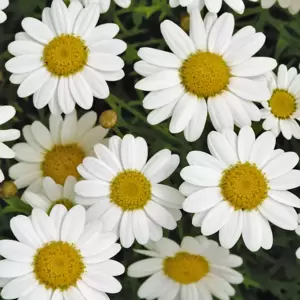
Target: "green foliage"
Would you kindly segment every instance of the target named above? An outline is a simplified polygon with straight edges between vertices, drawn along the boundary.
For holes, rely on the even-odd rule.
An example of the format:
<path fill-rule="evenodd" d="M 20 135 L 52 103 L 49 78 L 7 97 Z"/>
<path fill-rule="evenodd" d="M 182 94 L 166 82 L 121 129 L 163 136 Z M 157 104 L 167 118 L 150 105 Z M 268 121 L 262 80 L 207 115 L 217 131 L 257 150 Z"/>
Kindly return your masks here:
<path fill-rule="evenodd" d="M 186 14 L 185 9 L 181 8 L 171 9 L 168 4 L 168 0 L 133 0 L 131 6 L 126 9 L 120 9 L 113 4 L 108 13 L 101 16 L 100 23 L 113 22 L 117 23 L 121 28 L 118 38 L 125 40 L 129 46 L 123 57 L 126 64 L 125 69 L 126 77 L 122 81 L 110 84 L 111 94 L 109 98 L 104 101 L 96 99 L 92 109 L 99 114 L 107 108 L 113 108 L 118 114 L 118 123 L 111 133 L 121 136 L 129 132 L 135 135 L 143 136 L 147 141 L 150 147 L 150 155 L 163 148 L 169 148 L 173 152 L 179 154 L 181 158 L 181 162 L 177 172 L 168 182 L 177 188 L 182 181 L 178 173 L 186 164 L 186 154 L 193 149 L 207 151 L 206 136 L 213 129 L 211 124 L 207 124 L 203 135 L 196 143 L 187 143 L 182 135 L 171 135 L 168 130 L 168 122 L 155 126 L 150 126 L 146 120 L 147 112 L 142 106 L 143 92 L 134 90 L 134 85 L 140 77 L 133 71 L 133 63 L 138 60 L 137 50 L 143 46 L 167 49 L 161 36 L 159 24 L 163 19 L 170 19 L 179 24 L 182 16 Z M 233 248 L 231 252 L 243 257 L 244 263 L 240 270 L 245 278 L 244 283 L 236 287 L 237 294 L 232 299 L 237 300 L 300 300 L 300 273 L 299 263 L 295 256 L 295 251 L 300 245 L 300 238 L 293 232 L 289 232 L 273 227 L 274 243 L 272 250 L 268 251 L 260 250 L 256 253 L 252 253 L 244 247 L 241 241 Z M 297 67 L 300 60 L 300 13 L 293 17 L 286 11 L 276 6 L 269 10 L 262 10 L 258 4 L 254 4 L 245 0 L 248 7 L 242 16 L 235 14 L 237 29 L 250 24 L 267 35 L 267 43 L 259 54 L 263 56 L 275 57 L 278 62 Z M 32 99 L 19 99 L 16 93 L 17 87 L 9 82 L 9 73 L 5 70 L 4 65 L 10 55 L 7 51 L 7 46 L 14 38 L 15 33 L 21 31 L 20 23 L 23 18 L 29 16 L 39 18 L 44 7 L 51 5 L 49 0 L 14 0 L 6 11 L 8 15 L 8 20 L 0 26 L 0 73 L 1 105 L 6 104 L 13 105 L 17 110 L 17 116 L 6 126 L 21 129 L 25 124 L 30 124 L 35 120 L 40 120 L 47 125 L 49 113 L 48 107 L 38 111 L 33 107 Z M 13 238 L 9 228 L 9 219 L 18 213 L 29 214 L 31 209 L 17 197 L 0 200 L 0 238 Z M 171 232 L 166 231 L 165 235 L 180 241 L 183 236 L 188 235 L 194 236 L 200 234 L 199 228 L 194 228 L 191 223 L 191 216 L 184 213 L 177 229 Z M 142 280 L 128 278 L 126 274 L 120 277 L 124 290 L 119 294 L 110 296 L 112 300 L 137 299 L 136 292 Z M 124 249 L 117 257 L 126 267 L 133 262 L 142 258 L 131 249 Z M 299 140 L 285 141 L 279 138 L 277 146 L 287 151 L 291 150 L 300 154 Z M 11 159 L 1 162 L 4 173 L 8 176 L 7 169 L 14 163 Z M 261 125 L 257 123 L 253 126 L 258 134 L 261 130 Z M 299 196 L 300 191 L 296 189 L 295 193 Z M 224 9 L 229 11 L 228 7 L 224 5 Z M 218 236 L 212 236 L 216 241 Z"/>

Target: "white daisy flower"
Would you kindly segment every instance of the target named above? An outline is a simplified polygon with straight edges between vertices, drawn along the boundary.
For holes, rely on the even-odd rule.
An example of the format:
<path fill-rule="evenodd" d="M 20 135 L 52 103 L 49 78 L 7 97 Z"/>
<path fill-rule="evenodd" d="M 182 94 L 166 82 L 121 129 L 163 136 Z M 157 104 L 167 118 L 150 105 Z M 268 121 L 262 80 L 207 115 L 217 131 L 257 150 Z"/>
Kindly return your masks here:
<path fill-rule="evenodd" d="M 200 299 L 207 300 L 212 299 L 212 295 L 217 298 L 225 300 L 234 295 L 235 291 L 231 284 L 240 284 L 243 280 L 243 276 L 238 272 L 232 269 L 242 264 L 242 259 L 238 256 L 230 254 L 228 250 L 221 247 L 217 243 L 202 236 L 195 237 L 185 236 L 180 245 L 170 239 L 164 238 L 157 242 L 149 245 L 147 250 L 136 250 L 136 252 L 152 257 L 132 264 L 127 271 L 129 276 L 137 278 L 150 276 L 141 286 L 138 291 L 138 296 L 143 299 L 178 300 L 189 300 Z"/>
<path fill-rule="evenodd" d="M 14 145 L 13 149 L 16 153 L 16 159 L 20 162 L 9 168 L 9 175 L 14 181 L 16 185 L 19 189 L 29 186 L 29 190 L 37 192 L 41 189 L 43 177 L 50 177 L 58 184 L 63 185 L 68 176 L 73 176 L 77 179 L 81 178 L 76 168 L 88 154 L 90 156 L 94 145 L 102 141 L 108 131 L 99 125 L 94 127 L 97 120 L 97 116 L 95 112 L 89 112 L 85 114 L 78 120 L 76 111 L 72 111 L 74 112 L 64 117 L 51 115 L 49 119 L 49 124 L 50 130 L 40 122 L 36 121 L 31 125 L 26 125 L 23 129 L 23 133 L 26 143 L 24 142 Z"/>
<path fill-rule="evenodd" d="M 7 8 L 9 5 L 9 0 L 0 0 L 0 23 L 4 23 L 2 22 L 6 21 L 7 17 L 6 13 L 2 11 L 4 10 L 3 9 Z"/>
<path fill-rule="evenodd" d="M 295 231 L 298 236 L 300 236 L 300 214 L 298 214 L 298 225 Z M 299 247 L 296 252 L 296 256 L 299 260 L 300 258 L 300 247 Z"/>
<path fill-rule="evenodd" d="M 300 171 L 293 169 L 298 163 L 299 157 L 295 152 L 285 152 L 279 149 L 275 151 L 275 135 L 270 131 L 262 133 L 256 140 L 254 132 L 251 127 L 243 127 L 240 131 L 238 136 L 232 131 L 226 131 L 222 133 L 212 132 L 208 135 L 208 145 L 211 155 L 200 151 L 192 151 L 186 156 L 190 166 L 185 167 L 180 173 L 185 182 L 180 186 L 180 190 L 184 195 L 188 196 L 183 204 L 183 209 L 188 212 L 195 213 L 192 222 L 194 226 L 201 226 L 202 235 L 210 235 L 219 231 L 219 239 L 222 246 L 229 249 L 234 246 L 241 235 L 247 248 L 251 251 L 256 251 L 261 247 L 265 249 L 271 249 L 273 242 L 272 231 L 269 222 L 285 230 L 295 230 L 297 226 L 297 213 L 293 207 L 300 208 L 300 199 L 287 190 L 300 186 Z"/>
<path fill-rule="evenodd" d="M 65 206 L 69 210 L 76 204 L 75 199 L 75 194 L 74 187 L 77 182 L 76 178 L 72 176 L 68 176 L 65 181 L 63 185 L 58 184 L 50 177 L 46 177 L 42 179 L 42 188 L 39 193 L 35 193 L 29 190 L 24 192 L 23 199 L 26 202 L 32 207 L 41 209 L 49 214 L 53 208 L 57 204 L 61 204 Z"/>
<path fill-rule="evenodd" d="M 151 240 L 157 241 L 162 238 L 162 227 L 171 230 L 175 229 L 178 221 L 181 217 L 181 209 L 184 197 L 177 189 L 160 183 L 169 177 L 176 169 L 179 164 L 179 156 L 166 149 L 159 151 L 147 162 L 148 154 L 148 147 L 146 141 L 140 137 L 135 138 L 128 134 L 122 139 L 117 136 L 110 137 L 108 147 L 98 143 L 94 148 L 97 158 L 91 157 L 85 158 L 78 168 L 79 172 L 84 179 L 76 184 L 75 191 L 78 195 L 75 202 L 85 205 L 93 205 L 86 211 L 89 222 L 100 218 L 106 231 L 114 230 L 120 237 L 121 244 L 127 248 L 131 246 L 136 238 L 138 243 L 144 244 Z"/>
<path fill-rule="evenodd" d="M 79 1 L 85 6 L 89 5 L 90 4 L 99 4 L 101 13 L 106 13 L 108 10 L 110 6 L 111 2 L 111 0 L 71 0 L 71 2 L 78 1 Z M 127 8 L 130 6 L 131 2 L 131 0 L 114 0 L 115 3 L 122 8 Z"/>
<path fill-rule="evenodd" d="M 260 0 L 262 8 L 267 9 L 271 7 L 277 2 L 282 8 L 287 9 L 288 9 L 291 14 L 297 14 L 300 10 L 300 1 L 298 0 L 277 0 L 279 1 L 273 0 Z M 249 0 L 253 2 L 258 2 L 258 0 Z"/>
<path fill-rule="evenodd" d="M 169 3 L 171 7 L 176 7 L 178 6 L 187 7 L 189 11 L 190 11 L 195 8 L 200 10 L 205 6 L 208 10 L 210 12 L 214 13 L 218 13 L 220 10 L 222 6 L 223 0 L 169 0 Z M 229 6 L 236 12 L 240 14 L 244 13 L 245 6 L 243 0 L 224 0 L 225 3 Z"/>
<path fill-rule="evenodd" d="M 51 7 L 43 9 L 42 21 L 29 17 L 22 20 L 22 27 L 26 31 L 16 34 L 16 40 L 8 45 L 9 52 L 15 56 L 6 63 L 6 69 L 12 73 L 9 81 L 20 85 L 17 92 L 19 97 L 23 98 L 33 94 L 33 103 L 36 108 L 40 109 L 47 105 L 53 114 L 58 114 L 62 112 L 68 114 L 74 110 L 76 104 L 85 109 L 90 109 L 93 103 L 93 96 L 102 99 L 107 98 L 109 94 L 109 88 L 106 81 L 115 81 L 124 77 L 123 67 L 124 63 L 118 55 L 126 50 L 126 43 L 114 38 L 118 32 L 119 28 L 116 24 L 109 23 L 95 27 L 99 18 L 100 10 L 98 5 L 89 5 L 84 8 L 77 0 L 70 4 L 68 9 L 62 0 L 53 0 Z"/>
<path fill-rule="evenodd" d="M 270 81 L 269 85 L 272 95 L 269 100 L 261 103 L 264 107 L 261 111 L 261 117 L 266 120 L 262 123 L 265 130 L 271 130 L 277 137 L 281 131 L 285 139 L 291 139 L 293 135 L 296 139 L 300 139 L 300 127 L 296 120 L 300 120 L 300 74 L 297 74 L 297 70 L 293 67 L 288 70 L 285 65 L 280 65 L 278 71 L 278 75 L 271 73 L 269 81 Z"/>
<path fill-rule="evenodd" d="M 215 129 L 220 131 L 225 128 L 233 129 L 234 124 L 240 127 L 251 124 L 251 120 L 260 121 L 260 111 L 252 101 L 260 102 L 270 98 L 270 92 L 265 79 L 260 76 L 276 67 L 277 63 L 273 58 L 261 57 L 252 57 L 263 45 L 265 41 L 264 33 L 256 33 L 252 26 L 244 27 L 232 36 L 234 28 L 234 18 L 232 14 L 225 13 L 218 18 L 213 14 L 208 13 L 203 21 L 198 10 L 193 10 L 191 15 L 190 32 L 190 38 L 179 26 L 168 20 L 161 23 L 161 31 L 166 42 L 173 53 L 151 48 L 141 48 L 137 53 L 143 60 L 135 64 L 135 71 L 146 77 L 134 85 L 138 89 L 151 92 L 142 100 L 144 108 L 153 110 L 148 116 L 148 122 L 152 125 L 156 125 L 172 116 L 169 129 L 171 133 L 178 133 L 184 131 L 184 135 L 187 141 L 195 141 L 201 136 L 208 114 Z"/>
<path fill-rule="evenodd" d="M 52 299 L 81 300 L 90 300 L 109 299 L 105 293 L 118 293 L 122 288 L 120 282 L 113 277 L 123 274 L 125 269 L 123 265 L 116 261 L 109 259 L 121 250 L 121 246 L 116 243 L 117 237 L 113 232 L 101 233 L 101 224 L 97 222 L 85 225 L 86 217 L 85 209 L 81 206 L 75 206 L 69 211 L 62 205 L 56 205 L 52 210 L 49 217 L 42 209 L 33 209 L 31 217 L 20 215 L 12 218 L 10 223 L 11 229 L 18 241 L 10 240 L 0 240 L 0 255 L 5 258 L 0 261 L 0 277 L 10 280 L 2 289 L 1 293 L 2 299 L 17 299 L 48 300 Z"/>
<path fill-rule="evenodd" d="M 0 158 L 9 159 L 14 158 L 15 156 L 15 152 L 6 145 L 5 146 L 4 142 L 13 141 L 19 138 L 20 136 L 20 131 L 16 129 L 14 129 L 2 130 L 4 129 L 0 130 Z M 10 120 L 15 116 L 16 111 L 14 107 L 6 105 L 7 106 L 0 106 L 0 125 L 4 124 Z M 2 182 L 5 177 L 0 167 L 0 182 Z"/>

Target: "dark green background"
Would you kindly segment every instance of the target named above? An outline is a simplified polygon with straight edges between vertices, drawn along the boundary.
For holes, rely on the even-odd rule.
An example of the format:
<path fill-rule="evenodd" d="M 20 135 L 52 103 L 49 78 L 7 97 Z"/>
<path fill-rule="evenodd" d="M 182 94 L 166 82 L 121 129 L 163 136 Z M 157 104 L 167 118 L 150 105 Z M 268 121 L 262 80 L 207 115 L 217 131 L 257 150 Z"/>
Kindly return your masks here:
<path fill-rule="evenodd" d="M 121 9 L 112 4 L 109 12 L 101 16 L 100 23 L 115 22 L 120 26 L 119 38 L 127 42 L 129 48 L 122 56 L 126 64 L 125 68 L 126 78 L 116 83 L 110 83 L 111 95 L 106 101 L 95 99 L 92 109 L 100 115 L 103 110 L 111 108 L 118 112 L 118 124 L 111 133 L 122 136 L 127 133 L 145 137 L 149 145 L 151 155 L 163 148 L 168 148 L 181 156 L 181 163 L 177 171 L 167 183 L 178 187 L 182 181 L 178 173 L 186 164 L 186 154 L 194 149 L 207 151 L 206 140 L 207 134 L 213 129 L 209 121 L 201 138 L 196 143 L 189 143 L 185 141 L 182 134 L 173 135 L 168 132 L 168 121 L 158 126 L 149 126 L 146 121 L 147 111 L 142 108 L 143 92 L 134 90 L 134 83 L 141 79 L 133 70 L 133 63 L 138 60 L 137 50 L 144 46 L 166 49 L 166 45 L 161 36 L 159 24 L 163 19 L 170 19 L 179 24 L 182 17 L 186 15 L 186 10 L 182 8 L 171 9 L 168 4 L 168 0 L 132 0 L 132 5 L 126 9 Z M 244 283 L 236 287 L 237 293 L 233 300 L 300 300 L 300 265 L 295 256 L 295 251 L 300 245 L 300 238 L 293 232 L 286 231 L 273 227 L 274 243 L 272 250 L 268 251 L 261 250 L 256 253 L 252 253 L 246 249 L 241 241 L 232 249 L 232 253 L 239 255 L 244 259 L 244 263 L 240 269 L 245 278 Z M 31 98 L 25 99 L 18 98 L 16 94 L 17 86 L 10 83 L 8 79 L 10 74 L 5 70 L 4 64 L 11 57 L 7 50 L 7 46 L 14 38 L 14 34 L 22 30 L 20 24 L 23 18 L 29 16 L 39 18 L 44 7 L 50 5 L 51 1 L 41 0 L 16 0 L 5 10 L 8 15 L 8 20 L 0 26 L 0 105 L 9 104 L 14 106 L 17 110 L 17 114 L 13 120 L 4 126 L 21 129 L 25 124 L 30 124 L 35 120 L 40 120 L 47 125 L 49 113 L 48 108 L 37 111 L 33 106 Z M 247 8 L 242 16 L 235 14 L 236 22 L 236 30 L 250 24 L 267 35 L 267 42 L 258 55 L 274 57 L 278 62 L 297 67 L 300 61 L 300 13 L 293 17 L 286 11 L 276 6 L 269 10 L 262 10 L 259 5 L 245 0 Z M 22 212 L 28 213 L 28 208 L 22 204 L 18 198 L 1 200 L 0 217 L 0 238 L 12 238 L 9 228 L 9 220 L 14 214 Z M 194 228 L 191 223 L 191 215 L 185 214 L 179 223 L 177 229 L 171 232 L 165 231 L 165 235 L 180 241 L 183 236 L 188 235 L 194 236 L 200 234 L 199 228 Z M 111 299 L 119 300 L 123 299 L 130 300 L 138 299 L 136 293 L 141 281 L 122 275 L 120 279 L 124 288 L 119 294 L 110 296 Z M 294 139 L 287 141 L 280 136 L 277 141 L 277 147 L 289 151 L 300 152 L 300 142 Z M 143 257 L 134 253 L 131 248 L 122 252 L 116 257 L 126 266 Z M 14 164 L 13 160 L 2 160 L 1 165 L 6 177 L 9 165 Z M 254 123 L 253 127 L 258 135 L 262 131 L 260 123 Z M 226 6 L 222 6 L 227 11 L 232 11 Z M 300 190 L 293 191 L 299 196 Z M 85 111 L 78 110 L 80 115 Z M 216 235 L 210 238 L 218 239 Z"/>

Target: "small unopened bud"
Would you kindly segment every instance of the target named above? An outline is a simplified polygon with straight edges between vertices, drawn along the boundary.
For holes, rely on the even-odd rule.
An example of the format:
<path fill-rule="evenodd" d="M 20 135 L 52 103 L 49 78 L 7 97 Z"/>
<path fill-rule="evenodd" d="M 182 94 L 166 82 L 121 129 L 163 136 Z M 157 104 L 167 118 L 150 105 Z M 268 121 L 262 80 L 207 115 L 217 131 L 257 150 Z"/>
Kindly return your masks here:
<path fill-rule="evenodd" d="M 183 30 L 187 32 L 189 31 L 190 23 L 190 17 L 187 13 L 186 15 L 182 15 L 181 18 L 180 22 L 180 26 Z"/>
<path fill-rule="evenodd" d="M 113 110 L 106 110 L 100 115 L 99 122 L 102 127 L 109 129 L 113 128 L 117 123 L 117 113 Z"/>
<path fill-rule="evenodd" d="M 7 198 L 15 196 L 17 194 L 18 190 L 14 182 L 12 181 L 6 181 L 1 185 L 0 190 L 0 197 L 3 198 Z"/>

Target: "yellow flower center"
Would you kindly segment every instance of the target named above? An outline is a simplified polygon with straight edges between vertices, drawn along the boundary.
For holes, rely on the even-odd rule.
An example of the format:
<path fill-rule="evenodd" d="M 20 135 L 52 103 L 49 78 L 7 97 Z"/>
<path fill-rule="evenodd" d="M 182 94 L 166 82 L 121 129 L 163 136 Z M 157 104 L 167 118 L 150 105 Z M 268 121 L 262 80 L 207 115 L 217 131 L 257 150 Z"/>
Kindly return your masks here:
<path fill-rule="evenodd" d="M 66 290 L 72 286 L 75 286 L 77 282 L 81 277 L 85 270 L 85 266 L 83 262 L 83 258 L 78 250 L 73 245 L 66 242 L 58 241 L 53 241 L 46 244 L 41 248 L 37 250 L 33 263 L 34 273 L 39 283 L 43 285 L 48 289 L 58 289 L 62 291 Z"/>
<path fill-rule="evenodd" d="M 197 282 L 205 276 L 209 271 L 209 264 L 207 260 L 203 257 L 199 255 L 193 255 L 186 252 L 179 252 L 174 256 L 165 258 L 163 265 L 163 270 L 166 276 L 177 282 L 181 284 L 189 284 Z"/>
<path fill-rule="evenodd" d="M 135 170 L 125 170 L 117 175 L 112 181 L 110 185 L 110 201 L 121 207 L 123 211 L 130 210 L 135 210 L 143 208 L 151 198 L 151 184 L 149 180 L 140 172 Z"/>
<path fill-rule="evenodd" d="M 276 117 L 280 119 L 286 119 L 290 117 L 296 110 L 296 101 L 295 97 L 285 90 L 281 90 L 277 89 L 273 92 L 273 94 L 269 102 L 269 106 L 270 104 L 272 114 Z"/>
<path fill-rule="evenodd" d="M 230 70 L 221 56 L 210 52 L 205 52 L 197 51 L 197 52 L 188 57 L 183 63 L 180 69 L 180 74 L 183 86 L 185 87 L 186 91 L 200 98 L 204 98 L 211 97 L 215 96 L 221 92 L 226 89 L 226 88 L 229 83 L 230 74 Z"/>
<path fill-rule="evenodd" d="M 48 214 L 50 214 L 51 211 L 54 206 L 58 204 L 61 204 L 65 206 L 67 210 L 70 210 L 74 205 L 74 204 L 71 200 L 64 198 L 60 199 L 59 199 L 52 203 L 48 210 Z"/>
<path fill-rule="evenodd" d="M 62 34 L 49 42 L 45 47 L 43 53 L 43 59 L 45 66 L 52 75 L 66 77 L 75 74 L 83 69 L 87 62 L 88 56 L 88 49 L 83 40 L 79 37 L 75 36 L 71 34 Z"/>
<path fill-rule="evenodd" d="M 184 31 L 188 32 L 190 27 L 190 16 L 187 14 L 183 15 L 182 15 L 180 19 L 180 26 Z"/>
<path fill-rule="evenodd" d="M 77 167 L 82 161 L 85 156 L 83 149 L 77 144 L 73 143 L 74 144 L 59 145 L 55 145 L 50 151 L 46 152 L 45 157 L 44 155 L 44 160 L 41 164 L 41 168 L 44 177 L 48 176 L 52 178 L 56 183 L 63 185 L 65 181 L 68 176 L 75 176 L 78 180 L 80 176 L 77 170 Z"/>
<path fill-rule="evenodd" d="M 254 209 L 262 203 L 267 197 L 268 192 L 269 188 L 268 186 L 268 182 L 265 176 L 262 171 L 258 169 L 256 165 L 247 162 L 245 163 L 238 163 L 232 166 L 223 172 L 220 185 L 221 192 L 225 200 L 229 202 L 236 210 L 250 210 Z"/>

